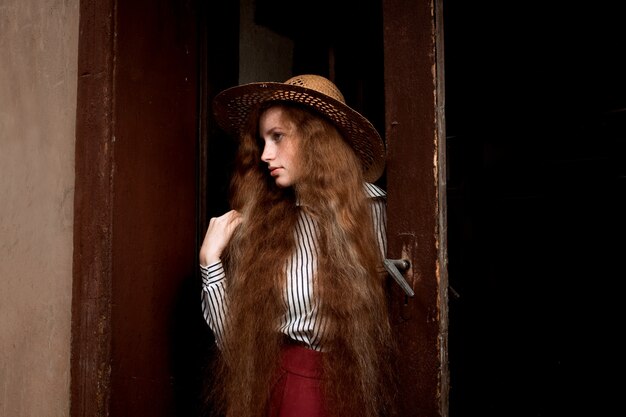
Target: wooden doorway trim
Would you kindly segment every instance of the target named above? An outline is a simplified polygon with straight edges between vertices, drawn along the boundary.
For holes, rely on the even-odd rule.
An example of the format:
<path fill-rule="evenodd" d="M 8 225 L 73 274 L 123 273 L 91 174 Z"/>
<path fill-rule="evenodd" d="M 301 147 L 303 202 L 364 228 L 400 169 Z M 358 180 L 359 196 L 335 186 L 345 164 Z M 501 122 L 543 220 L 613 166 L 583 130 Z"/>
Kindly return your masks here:
<path fill-rule="evenodd" d="M 399 416 L 446 416 L 448 412 L 447 320 L 447 279 L 445 177 L 445 144 L 443 74 L 443 33 L 441 25 L 441 0 L 410 2 L 390 0 L 383 2 L 386 115 L 388 212 L 388 256 L 395 258 L 408 258 L 412 265 L 406 276 L 416 292 L 415 298 L 408 299 L 394 287 L 391 303 L 394 324 L 401 352 L 399 371 L 401 390 L 399 397 Z"/>
<path fill-rule="evenodd" d="M 193 281 L 197 269 L 196 238 L 198 114 L 197 65 L 197 1 L 165 1 L 155 5 L 152 1 L 80 0 L 75 170 L 74 239 L 71 362 L 70 413 L 72 417 L 98 417 L 122 415 L 164 416 L 181 414 L 175 398 L 180 391 L 176 374 L 181 347 L 172 333 L 190 322 L 178 316 L 181 290 Z M 195 291 L 193 301 L 199 300 Z"/>
<path fill-rule="evenodd" d="M 70 415 L 74 417 L 91 415 L 97 417 L 109 415 L 110 379 L 112 246 L 113 186 L 111 179 L 114 167 L 113 155 L 114 45 L 114 0 L 80 2 L 76 136 L 75 169 L 76 177 L 74 211 L 74 249 L 73 268 Z"/>

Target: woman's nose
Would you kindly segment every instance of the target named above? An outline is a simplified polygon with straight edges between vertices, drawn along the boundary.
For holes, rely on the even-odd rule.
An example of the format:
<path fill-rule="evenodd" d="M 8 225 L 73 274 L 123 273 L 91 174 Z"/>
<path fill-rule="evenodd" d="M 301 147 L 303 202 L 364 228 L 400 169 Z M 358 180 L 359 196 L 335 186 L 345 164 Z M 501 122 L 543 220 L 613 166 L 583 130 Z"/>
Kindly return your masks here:
<path fill-rule="evenodd" d="M 275 155 L 275 150 L 273 145 L 272 147 L 272 143 L 273 142 L 269 141 L 265 143 L 261 157 L 262 162 L 268 162 L 273 159 Z"/>

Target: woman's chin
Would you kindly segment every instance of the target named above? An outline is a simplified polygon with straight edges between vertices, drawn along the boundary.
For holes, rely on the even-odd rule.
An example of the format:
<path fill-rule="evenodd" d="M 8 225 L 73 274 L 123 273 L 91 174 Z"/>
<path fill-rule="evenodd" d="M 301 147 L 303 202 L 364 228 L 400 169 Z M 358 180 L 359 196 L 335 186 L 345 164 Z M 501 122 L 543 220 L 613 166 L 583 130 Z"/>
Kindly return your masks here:
<path fill-rule="evenodd" d="M 292 186 L 293 185 L 292 182 L 287 180 L 288 179 L 280 178 L 276 178 L 275 183 L 279 188 L 287 188 Z"/>

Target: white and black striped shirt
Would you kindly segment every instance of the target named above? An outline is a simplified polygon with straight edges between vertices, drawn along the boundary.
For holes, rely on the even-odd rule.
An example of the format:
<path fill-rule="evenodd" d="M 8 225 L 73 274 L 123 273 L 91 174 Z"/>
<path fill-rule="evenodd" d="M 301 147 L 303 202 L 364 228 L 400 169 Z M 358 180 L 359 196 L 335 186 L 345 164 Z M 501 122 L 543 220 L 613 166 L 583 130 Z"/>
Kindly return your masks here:
<path fill-rule="evenodd" d="M 314 298 L 313 278 L 316 274 L 318 249 L 316 224 L 305 211 L 300 211 L 295 231 L 296 245 L 294 253 L 288 261 L 286 267 L 287 279 L 284 293 L 285 311 L 279 331 L 317 351 L 323 350 L 324 319 L 319 316 L 319 303 Z M 202 300 L 203 315 L 215 335 L 219 347 L 226 329 L 227 306 L 225 273 L 221 261 L 208 266 L 200 266 L 203 283 Z M 365 183 L 365 191 L 372 200 L 371 208 L 376 237 L 383 257 L 386 253 L 386 225 L 385 192 L 374 184 Z"/>

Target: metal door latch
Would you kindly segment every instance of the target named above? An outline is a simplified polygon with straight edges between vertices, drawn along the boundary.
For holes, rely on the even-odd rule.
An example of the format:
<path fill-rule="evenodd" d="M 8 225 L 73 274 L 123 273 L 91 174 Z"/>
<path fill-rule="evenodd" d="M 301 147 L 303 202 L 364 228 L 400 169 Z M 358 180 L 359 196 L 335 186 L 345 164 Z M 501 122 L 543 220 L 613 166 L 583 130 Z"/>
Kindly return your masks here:
<path fill-rule="evenodd" d="M 407 271 L 410 267 L 410 261 L 405 259 L 384 259 L 383 263 L 386 270 L 394 279 L 403 290 L 409 297 L 413 297 L 415 293 L 406 280 L 402 275 L 401 271 L 403 272 Z"/>

